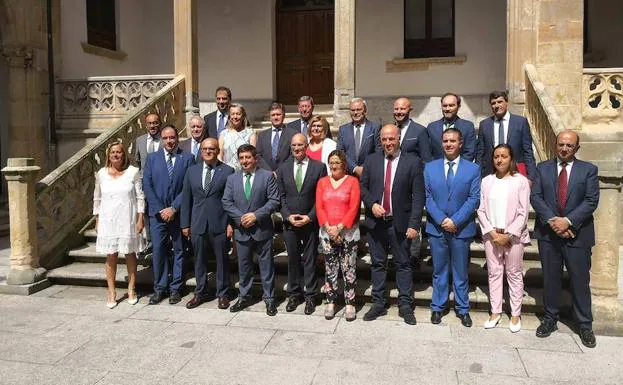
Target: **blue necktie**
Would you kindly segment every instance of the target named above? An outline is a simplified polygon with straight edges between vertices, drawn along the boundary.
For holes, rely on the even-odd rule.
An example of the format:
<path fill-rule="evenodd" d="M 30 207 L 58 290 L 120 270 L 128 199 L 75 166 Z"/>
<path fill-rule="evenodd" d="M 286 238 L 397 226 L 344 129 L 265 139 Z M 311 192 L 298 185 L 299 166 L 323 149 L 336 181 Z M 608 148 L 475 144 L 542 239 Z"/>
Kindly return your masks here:
<path fill-rule="evenodd" d="M 302 133 L 307 137 L 308 137 L 308 121 L 302 121 L 303 125 L 302 129 Z"/>
<path fill-rule="evenodd" d="M 221 112 L 220 116 L 217 129 L 217 138 L 220 134 L 220 133 L 224 128 L 224 116 L 226 116 L 222 113 Z"/>
<path fill-rule="evenodd" d="M 169 152 L 170 153 L 167 153 L 168 158 L 167 162 L 167 166 L 168 176 L 170 180 L 172 179 L 173 169 L 173 161 L 172 163 L 173 154 Z"/>
<path fill-rule="evenodd" d="M 275 128 L 273 131 L 275 132 L 275 134 L 272 141 L 272 159 L 275 160 L 276 160 L 278 151 L 278 147 L 280 134 L 280 130 L 279 128 Z"/>
<path fill-rule="evenodd" d="M 198 148 L 199 144 L 198 143 L 193 141 L 193 145 L 192 152 L 193 156 L 196 156 L 198 152 Z"/>
<path fill-rule="evenodd" d="M 504 131 L 503 118 L 498 120 L 499 125 L 498 130 L 498 145 L 501 144 L 505 144 L 505 138 Z"/>
<path fill-rule="evenodd" d="M 454 177 L 454 173 L 453 166 L 455 162 L 453 161 L 449 161 L 448 164 L 449 167 L 447 175 L 447 185 L 448 189 L 450 189 L 452 185 Z"/>

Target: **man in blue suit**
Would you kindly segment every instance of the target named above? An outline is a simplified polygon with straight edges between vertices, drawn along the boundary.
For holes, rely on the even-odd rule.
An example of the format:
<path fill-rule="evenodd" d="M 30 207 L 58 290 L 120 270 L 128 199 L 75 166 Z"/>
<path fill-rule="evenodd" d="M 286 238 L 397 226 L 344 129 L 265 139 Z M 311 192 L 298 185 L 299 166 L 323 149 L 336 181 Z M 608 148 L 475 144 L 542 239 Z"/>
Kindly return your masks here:
<path fill-rule="evenodd" d="M 439 324 L 448 299 L 450 271 L 451 268 L 456 313 L 464 327 L 472 327 L 472 321 L 469 314 L 468 281 L 468 272 L 470 244 L 476 233 L 476 227 L 474 214 L 479 205 L 480 193 L 480 171 L 479 166 L 460 157 L 462 143 L 462 134 L 457 128 L 449 128 L 443 133 L 442 140 L 444 151 L 444 158 L 435 160 L 426 164 L 424 174 L 426 193 L 427 222 L 426 226 L 433 262 L 433 290 L 431 306 L 431 323 Z"/>
<path fill-rule="evenodd" d="M 187 168 L 194 163 L 194 156 L 178 148 L 178 133 L 173 125 L 165 125 L 161 132 L 161 147 L 158 151 L 148 154 L 143 175 L 143 188 L 148 204 L 150 230 L 153 246 L 154 293 L 148 303 L 154 305 L 159 303 L 165 296 L 169 294 L 169 304 L 175 304 L 181 301 L 180 291 L 183 284 L 183 249 L 179 213 L 182 202 L 182 191 L 184 178 Z M 173 245 L 173 266 L 170 266 L 168 251 L 169 237 Z M 169 283 L 169 272 L 173 277 Z"/>
<path fill-rule="evenodd" d="M 225 211 L 234 223 L 235 230 L 234 236 L 238 258 L 239 270 L 239 299 L 229 310 L 237 313 L 250 305 L 250 291 L 252 286 L 254 273 L 253 264 L 253 253 L 257 252 L 263 291 L 263 298 L 266 304 L 266 313 L 270 316 L 277 315 L 277 308 L 274 299 L 274 263 L 272 255 L 272 242 L 274 231 L 271 214 L 279 209 L 279 192 L 272 172 L 257 167 L 257 153 L 254 146 L 247 144 L 238 147 L 237 154 L 242 170 L 236 172 L 228 177 L 222 202 Z"/>
<path fill-rule="evenodd" d="M 578 134 L 570 130 L 565 130 L 558 134 L 556 145 L 557 158 L 541 162 L 537 168 L 537 175 L 531 193 L 531 203 L 537 215 L 535 225 L 534 236 L 537 240 L 543 270 L 544 288 L 543 299 L 545 311 L 545 316 L 536 332 L 537 337 L 546 338 L 557 329 L 560 295 L 562 282 L 563 263 L 567 270 L 571 284 L 572 304 L 572 314 L 580 330 L 580 337 L 583 344 L 590 348 L 596 347 L 596 341 L 592 328 L 591 294 L 590 286 L 591 250 L 595 243 L 595 235 L 593 213 L 598 206 L 599 196 L 598 168 L 594 165 L 574 157 L 580 147 Z"/>
<path fill-rule="evenodd" d="M 502 91 L 494 91 L 489 96 L 489 100 L 493 114 L 493 116 L 483 120 L 479 126 L 479 133 L 476 148 L 476 162 L 481 166 L 481 172 L 483 177 L 492 173 L 494 170 L 492 162 L 492 155 L 494 147 L 500 144 L 505 143 L 511 147 L 520 172 L 527 176 L 532 184 L 536 177 L 536 165 L 532 145 L 532 141 L 529 124 L 526 118 L 518 115 L 511 114 L 508 110 L 508 97 L 506 92 Z"/>
<path fill-rule="evenodd" d="M 461 158 L 470 161 L 474 161 L 476 146 L 476 135 L 474 125 L 472 122 L 462 119 L 458 117 L 458 112 L 461 106 L 461 98 L 456 94 L 448 92 L 441 97 L 442 119 L 429 123 L 426 129 L 430 139 L 432 158 L 437 159 L 443 158 L 444 155 L 442 143 L 442 135 L 445 130 L 449 128 L 456 128 L 461 131 L 464 143 L 462 147 Z"/>
<path fill-rule="evenodd" d="M 390 249 L 396 266 L 396 283 L 399 293 L 398 300 L 399 314 L 408 325 L 415 325 L 416 321 L 412 307 L 412 299 L 413 276 L 409 250 L 413 239 L 418 236 L 425 199 L 422 167 L 422 161 L 413 154 L 400 151 L 399 145 L 400 141 L 398 128 L 391 124 L 383 127 L 380 134 L 384 152 L 369 155 L 364 164 L 363 173 L 360 180 L 361 194 L 366 210 L 366 226 L 370 231 L 368 239 L 372 261 L 371 271 L 372 279 L 372 297 L 374 304 L 364 316 L 364 321 L 371 321 L 387 313 L 386 285 L 387 275 L 388 253 Z"/>
<path fill-rule="evenodd" d="M 296 133 L 301 133 L 307 137 L 308 137 L 308 127 L 309 123 L 313 116 L 314 106 L 314 102 L 312 96 L 301 96 L 298 101 L 297 105 L 297 109 L 300 115 L 300 119 L 295 120 L 288 123 L 286 127 L 292 130 Z M 333 140 L 331 131 L 329 130 L 326 137 Z"/>
<path fill-rule="evenodd" d="M 402 97 L 396 100 L 393 105 L 393 115 L 396 125 L 400 130 L 400 143 L 401 151 L 413 153 L 426 163 L 432 159 L 430 145 L 430 141 L 425 127 L 410 119 L 410 113 L 412 109 L 411 103 L 409 99 Z"/>
<path fill-rule="evenodd" d="M 228 87 L 220 86 L 215 90 L 215 99 L 217 110 L 210 113 L 204 116 L 204 132 L 203 137 L 211 137 L 217 139 L 226 126 L 229 118 L 228 114 L 232 99 L 232 95 L 231 91 Z"/>
<path fill-rule="evenodd" d="M 367 108 L 365 100 L 361 98 L 355 98 L 350 103 L 349 108 L 352 121 L 339 127 L 337 149 L 345 152 L 347 160 L 347 171 L 351 174 L 360 177 L 362 173 L 364 162 L 367 156 L 381 150 L 379 135 L 380 123 L 370 121 L 366 118 Z"/>
<path fill-rule="evenodd" d="M 200 151 L 203 162 L 190 166 L 184 179 L 182 196 L 181 221 L 182 234 L 186 237 L 190 237 L 193 248 L 195 260 L 195 268 L 196 288 L 193 298 L 185 305 L 189 309 L 196 308 L 208 299 L 207 286 L 207 262 L 208 256 L 211 252 L 216 260 L 216 295 L 218 299 L 218 307 L 225 310 L 230 306 L 228 297 L 229 279 L 228 238 L 233 236 L 233 228 L 228 223 L 228 218 L 222 207 L 222 199 L 228 175 L 234 174 L 234 169 L 218 160 L 219 148 L 217 139 L 207 138 L 201 142 Z"/>

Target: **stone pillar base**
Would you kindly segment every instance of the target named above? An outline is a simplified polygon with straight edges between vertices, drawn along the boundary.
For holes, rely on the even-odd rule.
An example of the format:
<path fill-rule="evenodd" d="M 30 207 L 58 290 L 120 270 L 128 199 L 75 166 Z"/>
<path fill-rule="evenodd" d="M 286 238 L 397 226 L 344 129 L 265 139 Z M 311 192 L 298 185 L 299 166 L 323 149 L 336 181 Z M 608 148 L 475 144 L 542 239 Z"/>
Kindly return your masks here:
<path fill-rule="evenodd" d="M 594 321 L 593 326 L 594 331 L 598 334 L 606 335 L 623 336 L 623 307 L 616 297 L 601 298 L 596 298 L 593 295 L 592 302 L 592 308 Z"/>
<path fill-rule="evenodd" d="M 46 279 L 47 272 L 45 268 L 40 267 L 36 268 L 16 269 L 11 269 L 7 275 L 7 285 L 21 285 L 32 284 L 42 280 Z"/>

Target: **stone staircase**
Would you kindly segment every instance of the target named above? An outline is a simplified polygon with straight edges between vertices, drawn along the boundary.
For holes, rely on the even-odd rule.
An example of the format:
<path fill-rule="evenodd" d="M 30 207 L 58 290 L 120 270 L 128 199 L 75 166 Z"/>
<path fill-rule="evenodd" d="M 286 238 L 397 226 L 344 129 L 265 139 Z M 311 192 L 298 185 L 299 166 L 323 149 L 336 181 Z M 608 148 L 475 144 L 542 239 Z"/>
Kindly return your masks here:
<path fill-rule="evenodd" d="M 55 284 L 94 286 L 106 286 L 104 267 L 106 256 L 95 252 L 96 232 L 90 228 L 83 233 L 87 243 L 68 252 L 73 263 L 48 272 L 48 279 Z M 532 245 L 526 248 L 524 256 L 524 278 L 525 288 L 523 307 L 525 312 L 538 312 L 542 310 L 542 269 L 535 240 Z M 487 272 L 485 266 L 484 244 L 478 239 L 471 244 L 469 272 L 470 289 L 469 296 L 472 307 L 476 309 L 489 309 Z M 423 261 L 414 273 L 414 297 L 418 306 L 429 306 L 432 294 L 432 269 L 429 248 L 425 238 L 422 245 Z M 371 262 L 370 255 L 365 253 L 357 260 L 357 294 L 359 299 L 367 302 L 371 301 L 370 266 Z M 287 254 L 280 246 L 281 242 L 277 241 L 275 257 L 276 279 L 276 295 L 282 298 L 286 296 L 287 268 Z M 139 259 L 137 278 L 138 289 L 144 293 L 151 292 L 153 273 L 148 255 L 147 259 Z M 124 257 L 120 255 L 117 270 L 117 284 L 122 287 L 127 285 L 127 277 Z M 393 279 L 395 271 L 390 259 L 389 268 L 389 279 L 390 299 L 396 299 L 398 295 Z M 196 285 L 191 264 L 189 264 L 186 286 L 190 292 Z M 237 264 L 234 256 L 230 261 L 230 271 L 232 282 L 237 282 Z M 261 295 L 261 289 L 258 270 L 255 282 L 256 295 Z M 319 263 L 317 269 L 318 278 L 324 277 L 324 265 Z M 565 290 L 562 302 L 565 306 L 570 306 L 570 297 Z M 529 229 L 534 228 L 534 212 L 530 212 Z M 214 271 L 216 267 L 214 261 L 210 261 L 209 270 Z M 214 277 L 210 275 L 210 286 L 214 285 Z M 567 278 L 565 274 L 565 286 L 567 286 Z M 454 299 L 451 293 L 450 300 Z"/>

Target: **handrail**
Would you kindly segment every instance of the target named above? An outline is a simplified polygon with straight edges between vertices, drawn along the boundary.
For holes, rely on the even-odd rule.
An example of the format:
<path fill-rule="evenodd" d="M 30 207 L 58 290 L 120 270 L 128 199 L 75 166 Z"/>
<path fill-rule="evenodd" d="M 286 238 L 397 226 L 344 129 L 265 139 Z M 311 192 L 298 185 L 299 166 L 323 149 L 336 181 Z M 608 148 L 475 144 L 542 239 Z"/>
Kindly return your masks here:
<path fill-rule="evenodd" d="M 537 155 L 541 160 L 552 159 L 555 155 L 556 135 L 565 129 L 564 124 L 556 109 L 553 101 L 547 92 L 545 86 L 540 80 L 536 67 L 531 64 L 526 64 L 524 68 L 525 72 L 526 96 L 526 116 L 530 124 L 532 136 L 536 139 L 533 142 L 537 151 Z"/>
<path fill-rule="evenodd" d="M 184 76 L 177 76 L 148 100 L 143 102 L 108 131 L 101 134 L 91 142 L 41 180 L 36 187 L 37 222 L 41 265 L 47 268 L 58 266 L 66 250 L 77 244 L 78 231 L 92 215 L 92 202 L 94 187 L 94 175 L 106 162 L 105 156 L 107 145 L 113 141 L 120 140 L 125 144 L 128 157 L 133 161 L 136 150 L 134 146 L 135 139 L 146 131 L 143 126 L 144 117 L 149 113 L 157 111 L 163 122 L 172 123 L 181 128 L 184 122 L 185 94 Z"/>

